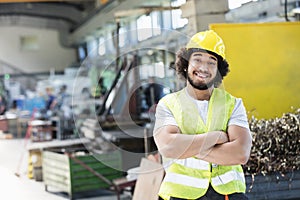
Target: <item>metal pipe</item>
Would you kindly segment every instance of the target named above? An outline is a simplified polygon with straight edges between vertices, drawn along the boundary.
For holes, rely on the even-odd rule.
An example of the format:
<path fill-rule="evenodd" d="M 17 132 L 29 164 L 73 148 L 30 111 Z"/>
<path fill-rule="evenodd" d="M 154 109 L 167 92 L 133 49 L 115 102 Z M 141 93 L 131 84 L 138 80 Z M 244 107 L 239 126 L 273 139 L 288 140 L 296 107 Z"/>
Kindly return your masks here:
<path fill-rule="evenodd" d="M 287 21 L 291 21 L 288 19 L 287 7 L 287 3 L 288 4 L 287 0 L 285 0 L 284 5 L 284 6 L 285 20 Z"/>

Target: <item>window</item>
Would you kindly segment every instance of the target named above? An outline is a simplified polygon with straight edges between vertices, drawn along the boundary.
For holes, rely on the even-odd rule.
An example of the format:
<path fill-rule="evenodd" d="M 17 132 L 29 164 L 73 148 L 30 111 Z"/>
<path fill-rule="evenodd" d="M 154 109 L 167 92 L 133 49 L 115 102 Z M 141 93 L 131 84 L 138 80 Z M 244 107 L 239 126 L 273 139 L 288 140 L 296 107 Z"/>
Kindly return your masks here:
<path fill-rule="evenodd" d="M 171 6 L 176 7 L 180 6 L 186 3 L 186 0 L 172 0 L 171 5 Z"/>
<path fill-rule="evenodd" d="M 106 52 L 105 42 L 105 38 L 103 36 L 99 38 L 98 41 L 98 55 L 102 55 L 101 56 L 105 54 Z"/>
<path fill-rule="evenodd" d="M 80 61 L 84 60 L 86 56 L 86 52 L 84 47 L 83 46 L 79 46 L 77 50 L 78 52 L 78 57 L 79 61 Z"/>
<path fill-rule="evenodd" d="M 20 46 L 22 51 L 35 51 L 39 49 L 39 46 L 38 37 L 34 35 L 30 35 L 26 36 L 21 36 L 20 39 Z"/>
<path fill-rule="evenodd" d="M 151 37 L 152 37 L 152 31 L 149 29 L 152 29 L 152 23 L 151 16 L 144 15 L 140 17 L 139 17 L 137 21 L 137 31 L 138 41 L 142 41 L 147 39 Z"/>
<path fill-rule="evenodd" d="M 148 77 L 155 77 L 164 78 L 165 76 L 164 63 L 162 62 L 155 62 L 157 63 L 148 64 L 144 64 L 140 66 L 139 65 L 140 73 L 140 78 L 143 79 L 148 79 Z"/>
<path fill-rule="evenodd" d="M 234 9 L 239 7 L 243 5 L 241 4 L 243 4 L 253 1 L 258 1 L 256 0 L 228 0 L 229 9 Z"/>
<path fill-rule="evenodd" d="M 122 27 L 119 29 L 119 47 L 124 47 L 125 46 L 126 36 L 127 33 L 126 28 Z"/>
<path fill-rule="evenodd" d="M 182 10 L 180 9 L 174 9 L 176 10 L 172 10 L 172 28 L 175 29 L 184 27 L 188 22 L 188 19 L 184 18 L 181 18 Z"/>
<path fill-rule="evenodd" d="M 97 55 L 97 41 L 96 39 L 92 39 L 87 42 L 87 46 L 88 56 L 89 56 L 93 57 Z"/>
<path fill-rule="evenodd" d="M 144 15 L 138 18 L 137 22 L 138 36 L 138 41 L 142 41 L 154 36 L 160 35 L 161 33 L 161 13 L 157 11 L 155 11 L 148 15 Z"/>
<path fill-rule="evenodd" d="M 182 10 L 180 9 L 175 9 L 171 11 L 172 13 L 172 28 L 175 29 L 184 27 L 188 22 L 188 19 L 184 18 L 181 18 L 182 12 Z M 186 0 L 175 0 L 171 2 L 171 6 L 174 7 L 178 7 L 186 3 Z"/>
<path fill-rule="evenodd" d="M 162 13 L 155 11 L 157 12 L 152 12 L 151 14 L 152 24 L 153 32 L 153 36 L 160 35 L 161 33 L 161 16 L 160 14 Z"/>

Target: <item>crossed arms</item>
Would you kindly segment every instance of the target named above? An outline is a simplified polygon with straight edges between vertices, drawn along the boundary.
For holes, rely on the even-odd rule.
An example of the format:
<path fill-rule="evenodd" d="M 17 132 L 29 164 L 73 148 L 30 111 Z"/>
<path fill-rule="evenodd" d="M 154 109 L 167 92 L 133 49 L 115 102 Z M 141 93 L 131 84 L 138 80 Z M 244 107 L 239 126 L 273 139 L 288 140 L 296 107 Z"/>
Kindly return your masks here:
<path fill-rule="evenodd" d="M 179 128 L 173 125 L 168 125 L 159 128 L 155 131 L 154 136 L 155 141 L 159 151 L 163 156 L 171 158 L 180 159 L 191 157 L 196 157 L 203 160 L 220 165 L 231 165 L 244 164 L 248 161 L 252 144 L 252 139 L 249 131 L 245 128 L 236 125 L 232 125 L 228 126 L 227 133 L 222 131 L 213 131 L 201 134 L 191 135 L 185 134 L 181 134 Z"/>

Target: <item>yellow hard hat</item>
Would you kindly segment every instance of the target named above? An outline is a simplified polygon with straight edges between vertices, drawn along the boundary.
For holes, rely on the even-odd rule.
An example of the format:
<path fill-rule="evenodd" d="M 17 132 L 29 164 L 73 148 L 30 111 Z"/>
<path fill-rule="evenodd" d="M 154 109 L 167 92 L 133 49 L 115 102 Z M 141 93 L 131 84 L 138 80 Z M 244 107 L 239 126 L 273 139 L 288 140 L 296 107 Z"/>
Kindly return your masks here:
<path fill-rule="evenodd" d="M 206 30 L 208 31 L 199 32 L 192 36 L 192 37 L 186 46 L 187 49 L 195 48 L 199 48 L 213 52 L 219 55 L 224 59 L 225 59 L 225 46 L 222 39 L 221 38 L 217 33 L 212 30 Z"/>

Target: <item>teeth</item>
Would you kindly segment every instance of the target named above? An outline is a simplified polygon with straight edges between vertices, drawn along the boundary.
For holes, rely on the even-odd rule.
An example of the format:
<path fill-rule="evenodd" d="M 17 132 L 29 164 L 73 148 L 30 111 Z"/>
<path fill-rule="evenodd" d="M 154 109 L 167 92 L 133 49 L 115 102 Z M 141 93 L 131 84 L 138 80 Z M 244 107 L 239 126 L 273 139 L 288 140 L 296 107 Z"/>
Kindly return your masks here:
<path fill-rule="evenodd" d="M 201 78 L 207 78 L 208 76 L 198 72 L 195 72 L 195 75 Z"/>

